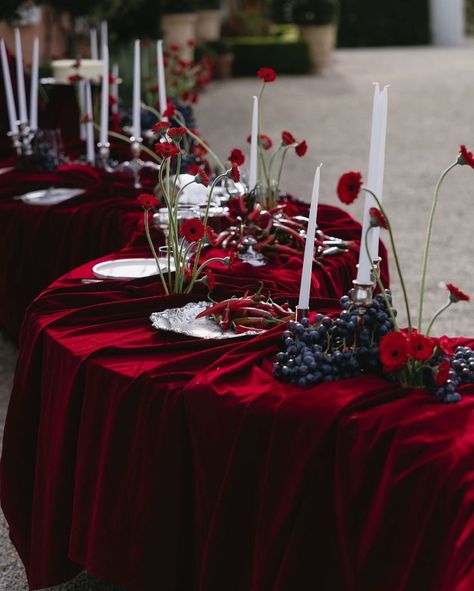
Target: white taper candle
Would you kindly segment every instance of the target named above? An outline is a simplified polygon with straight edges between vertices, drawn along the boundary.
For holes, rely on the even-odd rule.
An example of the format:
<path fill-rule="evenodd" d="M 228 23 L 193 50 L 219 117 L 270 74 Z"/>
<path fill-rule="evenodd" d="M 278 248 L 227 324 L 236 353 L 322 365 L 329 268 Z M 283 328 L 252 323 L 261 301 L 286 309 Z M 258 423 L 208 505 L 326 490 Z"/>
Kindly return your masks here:
<path fill-rule="evenodd" d="M 87 162 L 93 165 L 95 161 L 94 138 L 93 115 L 92 100 L 91 85 L 90 80 L 87 80 L 85 84 L 85 111 L 87 115 L 87 121 L 85 125 L 86 129 L 86 154 Z"/>
<path fill-rule="evenodd" d="M 102 59 L 103 63 L 101 91 L 101 112 L 100 135 L 100 143 L 104 146 L 108 141 L 109 108 L 109 61 L 108 48 L 106 44 L 102 44 Z"/>
<path fill-rule="evenodd" d="M 36 35 L 33 42 L 31 77 L 30 96 L 30 127 L 32 131 L 36 131 L 38 128 L 38 83 L 39 61 L 39 39 Z"/>
<path fill-rule="evenodd" d="M 140 41 L 135 39 L 134 46 L 134 60 L 133 83 L 133 126 L 132 133 L 136 140 L 141 137 L 141 80 L 140 57 Z"/>
<path fill-rule="evenodd" d="M 16 109 L 13 92 L 8 59 L 4 40 L 0 38 L 0 50 L 3 74 L 3 78 L 6 97 L 8 114 L 10 127 L 10 131 L 15 134 L 18 130 Z"/>
<path fill-rule="evenodd" d="M 320 179 L 320 171 L 322 163 L 316 169 L 314 179 L 311 200 L 308 225 L 307 229 L 303 263 L 299 298 L 298 309 L 309 309 L 309 303 L 311 286 L 314 251 L 315 236 L 317 223 L 317 214 L 319 197 Z"/>
<path fill-rule="evenodd" d="M 15 30 L 15 40 L 16 62 L 17 89 L 18 93 L 19 117 L 20 123 L 27 123 L 28 121 L 24 74 L 23 61 L 23 57 L 21 39 L 20 31 L 17 27 Z"/>
<path fill-rule="evenodd" d="M 251 133 L 250 154 L 249 173 L 249 185 L 248 187 L 249 191 L 254 190 L 257 184 L 258 166 L 258 116 L 258 97 L 253 95 L 253 107 L 252 112 Z"/>
<path fill-rule="evenodd" d="M 118 64 L 113 64 L 112 70 L 113 82 L 111 86 L 111 94 L 114 100 L 111 109 L 113 113 L 118 113 L 119 109 L 119 103 L 118 105 L 119 97 L 119 85 L 118 81 L 119 77 L 119 68 Z"/>
<path fill-rule="evenodd" d="M 157 43 L 157 74 L 159 94 L 159 100 L 160 112 L 162 116 L 162 120 L 168 120 L 163 115 L 167 107 L 166 83 L 165 76 L 165 71 L 163 55 L 162 40 L 158 40 Z"/>
<path fill-rule="evenodd" d="M 93 27 L 90 31 L 90 55 L 91 59 L 97 60 L 98 58 L 98 46 L 97 29 Z"/>
<path fill-rule="evenodd" d="M 387 122 L 387 101 L 388 97 L 387 86 L 381 92 L 378 83 L 375 83 L 371 134 L 367 180 L 365 186 L 376 194 L 378 198 L 382 200 L 385 151 L 385 141 Z M 366 251 L 365 244 L 365 237 L 370 225 L 369 209 L 378 205 L 370 194 L 366 193 L 365 199 L 357 280 L 360 284 L 370 284 L 372 263 L 378 256 L 379 231 L 376 227 L 370 231 L 368 236 L 369 256 Z"/>
<path fill-rule="evenodd" d="M 104 56 L 104 52 L 103 51 L 104 45 L 108 48 L 109 41 L 108 38 L 108 25 L 107 21 L 101 21 L 100 27 L 101 33 L 101 37 L 100 41 L 101 45 L 101 57 L 103 60 Z"/>

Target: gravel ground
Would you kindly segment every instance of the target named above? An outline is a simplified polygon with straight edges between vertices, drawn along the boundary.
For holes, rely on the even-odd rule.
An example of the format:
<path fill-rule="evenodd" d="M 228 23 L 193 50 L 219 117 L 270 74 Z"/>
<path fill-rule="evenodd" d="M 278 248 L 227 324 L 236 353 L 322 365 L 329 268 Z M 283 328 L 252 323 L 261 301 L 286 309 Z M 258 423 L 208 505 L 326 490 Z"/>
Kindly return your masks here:
<path fill-rule="evenodd" d="M 323 161 L 321 201 L 337 205 L 335 189 L 340 173 L 349 170 L 359 170 L 366 175 L 373 81 L 390 84 L 384 201 L 390 215 L 411 300 L 411 309 L 415 312 L 425 228 L 436 181 L 441 171 L 454 161 L 461 142 L 474 147 L 474 112 L 470 107 L 474 94 L 473 45 L 460 49 L 416 48 L 336 51 L 333 66 L 320 76 L 291 77 L 281 76 L 265 90 L 263 130 L 277 140 L 282 129 L 289 129 L 296 137 L 308 139 L 310 150 L 305 158 L 288 158 L 283 189 L 308 200 L 315 165 Z M 455 283 L 465 291 L 474 294 L 474 274 L 469 272 L 471 229 L 464 217 L 473 199 L 474 172 L 468 167 L 457 167 L 446 180 L 440 204 L 431 256 L 431 267 L 428 280 L 426 316 L 430 316 L 445 301 L 446 293 L 440 283 L 444 281 Z M 234 147 L 248 148 L 245 142 L 249 127 L 252 94 L 259 93 L 259 80 L 252 78 L 214 83 L 204 95 L 197 109 L 197 117 L 201 131 L 218 153 L 225 155 Z M 0 515 L 0 591 L 23 591 L 28 589 L 21 563 L 9 542 L 6 524 Z M 10 390 L 16 355 L 15 347 L 0 334 L 0 430 L 3 425 Z M 451 307 L 437 326 L 435 334 L 474 335 L 474 316 L 466 303 Z M 98 581 L 84 573 L 67 585 L 54 588 L 68 591 L 91 590 L 117 591 L 117 588 Z M 402 303 L 398 281 L 392 273 L 395 303 L 402 313 Z M 362 201 L 352 206 L 351 213 L 361 220 Z"/>

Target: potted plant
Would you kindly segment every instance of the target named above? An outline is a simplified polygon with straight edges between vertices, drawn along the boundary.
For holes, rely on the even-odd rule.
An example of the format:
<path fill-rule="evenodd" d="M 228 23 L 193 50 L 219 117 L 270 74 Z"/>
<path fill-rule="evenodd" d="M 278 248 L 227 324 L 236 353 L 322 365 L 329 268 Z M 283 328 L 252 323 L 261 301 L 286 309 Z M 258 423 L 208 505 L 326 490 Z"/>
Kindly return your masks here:
<path fill-rule="evenodd" d="M 161 5 L 161 29 L 163 37 L 168 46 L 179 46 L 182 59 L 189 61 L 193 60 L 196 34 L 196 22 L 197 18 L 196 11 L 196 0 L 162 0 Z"/>
<path fill-rule="evenodd" d="M 297 0 L 294 5 L 293 10 L 293 14 L 294 20 L 300 27 L 302 38 L 308 42 L 312 59 L 313 69 L 316 73 L 321 70 L 329 64 L 336 41 L 336 33 L 337 29 L 336 24 L 338 4 L 337 0 Z"/>
<path fill-rule="evenodd" d="M 198 42 L 216 41 L 220 38 L 221 30 L 221 23 L 222 19 L 221 4 L 220 0 L 197 0 L 197 6 L 196 37 Z"/>

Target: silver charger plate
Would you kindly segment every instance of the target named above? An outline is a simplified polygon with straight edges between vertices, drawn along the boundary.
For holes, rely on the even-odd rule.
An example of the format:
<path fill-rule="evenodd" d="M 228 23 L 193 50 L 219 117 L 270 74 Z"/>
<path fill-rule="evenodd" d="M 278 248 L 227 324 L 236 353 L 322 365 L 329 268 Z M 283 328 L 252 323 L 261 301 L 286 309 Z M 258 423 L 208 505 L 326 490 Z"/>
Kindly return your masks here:
<path fill-rule="evenodd" d="M 86 191 L 79 188 L 63 188 L 59 187 L 57 188 L 52 188 L 33 191 L 26 193 L 15 198 L 29 205 L 48 206 L 57 204 L 82 194 Z"/>
<path fill-rule="evenodd" d="M 92 270 L 95 276 L 100 279 L 112 279 L 125 280 L 146 277 L 158 274 L 155 258 L 129 258 L 127 259 L 121 259 L 105 261 L 94 265 Z M 162 272 L 167 273 L 168 268 L 166 259 L 160 265 Z M 170 265 L 171 271 L 174 271 L 174 263 L 170 260 Z"/>
<path fill-rule="evenodd" d="M 182 307 L 168 309 L 161 312 L 156 312 L 151 314 L 150 319 L 154 328 L 203 339 L 224 339 L 254 336 L 261 333 L 255 332 L 250 332 L 238 334 L 230 330 L 223 330 L 211 319 L 207 317 L 196 319 L 197 315 L 212 304 L 202 301 L 189 303 Z"/>

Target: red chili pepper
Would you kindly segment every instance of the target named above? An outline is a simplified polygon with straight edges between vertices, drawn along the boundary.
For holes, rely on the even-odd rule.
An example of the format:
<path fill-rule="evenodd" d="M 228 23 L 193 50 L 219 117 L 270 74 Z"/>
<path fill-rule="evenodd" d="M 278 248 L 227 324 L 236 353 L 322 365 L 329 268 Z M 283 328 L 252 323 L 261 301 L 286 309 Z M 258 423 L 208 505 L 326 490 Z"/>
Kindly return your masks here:
<path fill-rule="evenodd" d="M 297 241 L 303 244 L 305 244 L 305 237 L 300 234 L 293 229 L 278 223 L 274 223 L 274 227 L 290 235 Z"/>
<path fill-rule="evenodd" d="M 229 234 L 229 232 L 227 231 L 223 231 L 219 233 L 214 242 L 210 243 L 213 245 L 211 246 L 217 246 L 221 245 L 224 240 Z"/>
<path fill-rule="evenodd" d="M 288 314 L 288 309 L 285 309 L 281 306 L 273 302 L 272 305 L 274 311 L 281 316 L 287 316 Z"/>
<path fill-rule="evenodd" d="M 259 317 L 255 318 L 255 317 L 241 317 L 233 319 L 233 321 L 236 326 L 241 326 L 254 327 L 263 328 L 268 326 L 267 319 Z"/>
<path fill-rule="evenodd" d="M 219 323 L 220 328 L 224 330 L 228 330 L 231 326 L 230 310 L 230 306 L 229 305 L 225 308 L 222 319 Z"/>
<path fill-rule="evenodd" d="M 265 330 L 254 327 L 249 327 L 241 325 L 237 325 L 236 327 L 235 325 L 235 330 L 236 334 L 242 334 L 250 332 L 257 333 L 261 333 L 265 332 Z"/>
<path fill-rule="evenodd" d="M 248 219 L 251 221 L 253 221 L 257 219 L 260 215 L 262 209 L 260 203 L 256 203 L 253 210 L 248 214 Z"/>
<path fill-rule="evenodd" d="M 261 301 L 260 302 L 257 298 L 255 305 L 256 308 L 260 308 L 261 309 L 270 311 L 273 310 L 272 306 L 273 305 L 267 302 Z"/>
<path fill-rule="evenodd" d="M 249 316 L 247 317 L 254 317 L 271 318 L 275 316 L 270 311 L 255 307 L 243 307 L 238 309 L 239 314 L 244 314 Z"/>
<path fill-rule="evenodd" d="M 280 224 L 287 225 L 291 227 L 296 229 L 305 230 L 305 226 L 304 226 L 300 223 L 294 220 L 287 218 L 279 218 L 278 223 Z"/>
<path fill-rule="evenodd" d="M 302 253 L 297 251 L 296 249 L 289 247 L 285 245 L 275 244 L 272 245 L 267 248 L 277 251 L 278 253 L 285 254 L 293 256 L 302 256 Z"/>
<path fill-rule="evenodd" d="M 238 198 L 239 208 L 241 212 L 243 215 L 247 214 L 247 208 L 244 202 L 243 196 L 239 194 Z"/>
<path fill-rule="evenodd" d="M 250 296 L 246 298 L 236 298 L 224 300 L 204 310 L 195 317 L 200 318 L 218 313 L 224 310 L 228 305 L 231 310 L 235 310 L 243 306 L 253 305 L 254 301 Z"/>

